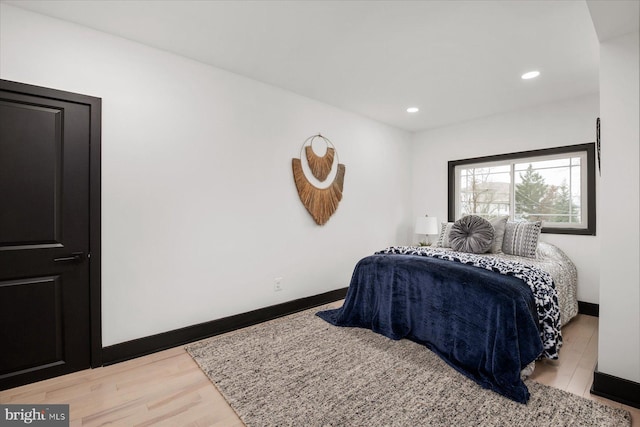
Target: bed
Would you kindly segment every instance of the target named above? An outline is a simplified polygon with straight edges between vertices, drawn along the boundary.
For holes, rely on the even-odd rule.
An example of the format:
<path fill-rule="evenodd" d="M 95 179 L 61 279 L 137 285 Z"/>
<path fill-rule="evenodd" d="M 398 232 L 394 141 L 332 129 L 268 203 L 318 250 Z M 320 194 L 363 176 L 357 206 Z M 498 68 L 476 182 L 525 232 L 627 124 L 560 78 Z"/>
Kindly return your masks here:
<path fill-rule="evenodd" d="M 389 247 L 359 261 L 354 270 L 348 292 L 342 308 L 319 312 L 318 316 L 336 326 L 367 328 L 395 340 L 406 338 L 425 345 L 456 370 L 483 386 L 520 403 L 526 403 L 530 396 L 521 376 L 522 370 L 539 358 L 557 359 L 562 342 L 561 327 L 577 314 L 576 286 L 577 275 L 575 266 L 560 249 L 548 243 L 538 242 L 536 236 L 535 255 L 526 257 L 502 253 L 467 253 L 444 247 L 421 247 L 403 246 Z"/>

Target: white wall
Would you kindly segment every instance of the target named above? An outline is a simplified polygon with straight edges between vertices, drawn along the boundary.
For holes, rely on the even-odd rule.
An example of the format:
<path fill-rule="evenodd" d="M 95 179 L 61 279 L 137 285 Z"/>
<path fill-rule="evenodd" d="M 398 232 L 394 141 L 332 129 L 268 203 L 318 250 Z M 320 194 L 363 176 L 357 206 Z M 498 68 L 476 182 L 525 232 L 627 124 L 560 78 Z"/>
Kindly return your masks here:
<path fill-rule="evenodd" d="M 597 94 L 524 110 L 517 111 L 417 133 L 414 137 L 413 156 L 413 216 L 428 214 L 437 217 L 439 221 L 447 221 L 447 161 L 584 143 L 595 141 L 595 125 L 599 112 L 599 102 Z M 578 300 L 598 304 L 600 267 L 599 254 L 599 244 L 601 232 L 598 228 L 595 236 L 561 235 L 543 234 L 541 240 L 553 243 L 567 253 L 577 266 L 579 278 Z"/>
<path fill-rule="evenodd" d="M 600 304 L 598 371 L 640 383 L 640 161 L 640 107 L 639 71 L 640 55 L 639 33 L 632 34 L 605 41 L 600 46 L 601 64 L 600 68 L 601 110 L 602 170 L 600 208 L 601 245 Z"/>
<path fill-rule="evenodd" d="M 0 78 L 101 97 L 103 101 L 102 142 L 102 240 L 103 342 L 105 346 L 243 312 L 347 286 L 356 261 L 380 248 L 410 239 L 410 134 L 341 110 L 213 67 L 92 30 L 0 3 Z M 303 140 L 319 131 L 331 139 L 346 170 L 344 197 L 336 213 L 323 228 L 316 225 L 299 200 L 291 173 L 291 157 L 298 157 Z M 283 277 L 283 291 L 273 292 L 273 278 Z"/>

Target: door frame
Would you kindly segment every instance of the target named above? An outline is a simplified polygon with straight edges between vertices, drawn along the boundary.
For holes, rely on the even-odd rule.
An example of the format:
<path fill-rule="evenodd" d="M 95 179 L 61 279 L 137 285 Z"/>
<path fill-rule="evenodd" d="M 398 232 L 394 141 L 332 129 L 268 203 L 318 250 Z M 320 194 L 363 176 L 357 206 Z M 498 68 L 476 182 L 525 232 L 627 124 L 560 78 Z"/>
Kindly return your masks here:
<path fill-rule="evenodd" d="M 90 365 L 93 369 L 102 365 L 101 294 L 101 111 L 102 99 L 95 97 L 7 80 L 0 79 L 0 89 L 4 91 L 18 93 L 86 105 L 90 108 L 89 173 L 89 252 L 90 256 L 87 260 L 89 264 L 89 281 L 90 339 Z"/>

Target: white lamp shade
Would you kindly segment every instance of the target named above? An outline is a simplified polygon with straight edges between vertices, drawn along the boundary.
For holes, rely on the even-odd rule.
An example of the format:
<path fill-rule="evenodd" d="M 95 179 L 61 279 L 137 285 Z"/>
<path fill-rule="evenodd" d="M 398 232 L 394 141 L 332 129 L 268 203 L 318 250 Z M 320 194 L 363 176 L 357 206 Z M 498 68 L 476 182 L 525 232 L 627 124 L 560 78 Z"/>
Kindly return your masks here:
<path fill-rule="evenodd" d="M 423 217 L 419 217 L 416 219 L 415 230 L 415 234 L 430 235 L 434 235 L 439 233 L 438 226 L 437 217 L 431 217 L 425 216 Z"/>

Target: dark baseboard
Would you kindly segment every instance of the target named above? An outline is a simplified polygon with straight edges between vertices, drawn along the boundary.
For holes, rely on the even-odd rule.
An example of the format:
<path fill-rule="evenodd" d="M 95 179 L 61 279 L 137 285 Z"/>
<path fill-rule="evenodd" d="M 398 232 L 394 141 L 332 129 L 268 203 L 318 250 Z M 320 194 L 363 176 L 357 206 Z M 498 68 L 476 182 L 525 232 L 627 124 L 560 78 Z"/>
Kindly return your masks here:
<path fill-rule="evenodd" d="M 109 346 L 102 349 L 102 359 L 105 366 L 142 356 L 235 330 L 253 325 L 344 298 L 348 288 L 341 288 L 321 294 L 303 298 L 267 307 L 236 315 L 199 324 Z"/>
<path fill-rule="evenodd" d="M 590 303 L 581 301 L 578 301 L 578 313 L 580 314 L 591 315 L 589 316 L 599 317 L 599 304 Z"/>
<path fill-rule="evenodd" d="M 596 366 L 593 382 L 590 392 L 595 395 L 599 396 L 631 406 L 636 408 L 640 408 L 640 383 L 635 382 L 610 375 L 598 371 Z"/>

